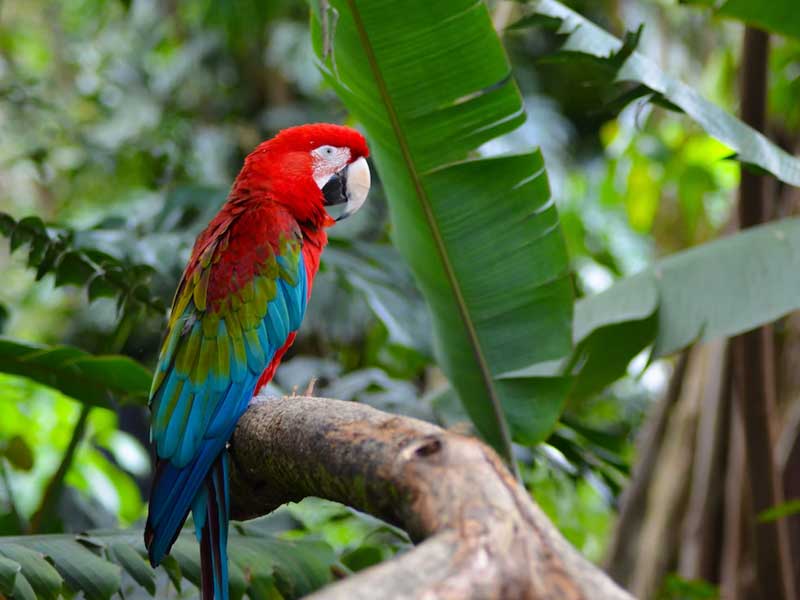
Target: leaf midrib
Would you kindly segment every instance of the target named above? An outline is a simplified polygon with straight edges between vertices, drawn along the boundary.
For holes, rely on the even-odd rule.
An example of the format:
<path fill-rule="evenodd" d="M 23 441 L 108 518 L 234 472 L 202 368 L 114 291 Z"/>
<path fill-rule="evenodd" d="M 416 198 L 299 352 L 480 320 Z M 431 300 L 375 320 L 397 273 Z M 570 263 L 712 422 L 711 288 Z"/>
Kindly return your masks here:
<path fill-rule="evenodd" d="M 434 240 L 437 252 L 441 260 L 449 283 L 455 297 L 460 316 L 467 332 L 486 390 L 491 402 L 493 412 L 499 429 L 504 457 L 510 466 L 514 464 L 509 430 L 505 419 L 497 392 L 493 385 L 490 371 L 480 345 L 475 327 L 473 323 L 440 232 L 433 215 L 430 200 L 419 176 L 410 152 L 410 148 L 402 129 L 391 97 L 378 65 L 377 59 L 357 7 L 354 0 L 346 0 L 352 12 L 357 32 L 374 77 L 378 91 L 383 101 L 393 130 L 397 139 L 402 155 Z"/>

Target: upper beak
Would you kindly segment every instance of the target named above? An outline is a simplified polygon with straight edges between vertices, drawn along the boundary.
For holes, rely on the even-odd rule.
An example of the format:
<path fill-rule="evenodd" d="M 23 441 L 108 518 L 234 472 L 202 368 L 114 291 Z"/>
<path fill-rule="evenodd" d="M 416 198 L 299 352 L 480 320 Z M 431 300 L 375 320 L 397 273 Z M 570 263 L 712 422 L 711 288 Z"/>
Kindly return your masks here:
<path fill-rule="evenodd" d="M 363 205 L 369 192 L 371 180 L 369 168 L 365 158 L 361 157 L 331 177 L 322 189 L 324 200 L 326 206 L 335 205 L 346 203 L 344 211 L 335 221 L 341 221 L 354 213 Z"/>

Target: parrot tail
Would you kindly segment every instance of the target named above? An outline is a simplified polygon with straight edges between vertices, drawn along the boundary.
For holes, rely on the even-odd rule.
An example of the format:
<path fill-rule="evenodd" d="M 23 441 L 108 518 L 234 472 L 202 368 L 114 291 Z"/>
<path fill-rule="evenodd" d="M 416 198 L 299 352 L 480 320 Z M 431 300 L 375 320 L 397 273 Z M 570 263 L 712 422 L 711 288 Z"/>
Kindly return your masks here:
<path fill-rule="evenodd" d="M 212 466 L 201 488 L 195 497 L 192 510 L 194 519 L 196 535 L 200 544 L 201 568 L 201 588 L 203 600 L 229 600 L 227 543 L 228 539 L 229 506 L 228 467 L 228 451 L 224 449 Z"/>
<path fill-rule="evenodd" d="M 176 467 L 166 460 L 158 460 L 150 497 L 148 517 L 145 529 L 144 538 L 151 565 L 155 567 L 161 562 L 176 540 L 191 507 L 196 505 L 198 496 L 205 490 L 213 466 L 218 463 L 222 445 L 217 440 L 206 440 L 201 446 L 201 452 L 190 464 L 180 468 Z"/>

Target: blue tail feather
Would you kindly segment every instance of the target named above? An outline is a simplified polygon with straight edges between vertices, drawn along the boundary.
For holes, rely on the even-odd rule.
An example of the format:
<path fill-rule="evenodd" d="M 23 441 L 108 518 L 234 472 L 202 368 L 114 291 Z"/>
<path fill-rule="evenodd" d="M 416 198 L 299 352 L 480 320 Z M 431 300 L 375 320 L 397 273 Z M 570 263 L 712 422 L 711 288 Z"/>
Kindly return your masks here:
<path fill-rule="evenodd" d="M 196 498 L 193 509 L 196 531 L 201 551 L 201 584 L 203 600 L 229 600 L 229 584 L 227 546 L 229 511 L 228 472 L 228 453 L 224 450 L 210 472 Z"/>
<path fill-rule="evenodd" d="M 213 464 L 223 451 L 228 440 L 231 436 L 239 418 L 246 409 L 256 382 L 256 375 L 249 373 L 244 384 L 231 384 L 229 394 L 230 403 L 218 402 L 215 413 L 210 417 L 209 430 L 197 450 L 196 456 L 185 466 L 178 467 L 169 460 L 159 460 L 153 484 L 149 506 L 149 513 L 145 531 L 145 539 L 151 563 L 157 566 L 168 552 L 178 535 L 198 492 L 201 488 Z"/>
<path fill-rule="evenodd" d="M 238 418 L 230 421 L 227 427 L 220 426 L 219 437 L 203 440 L 194 459 L 184 467 L 177 467 L 168 460 L 159 461 L 151 494 L 150 507 L 145 533 L 145 540 L 151 564 L 157 566 L 169 551 L 177 537 L 191 508 L 200 531 L 198 536 L 201 546 L 201 558 L 203 575 L 211 578 L 204 584 L 203 599 L 228 600 L 227 540 L 229 507 L 228 472 L 228 455 L 225 449 L 226 441 L 232 434 L 239 416 L 246 410 L 249 394 L 240 394 L 237 405 L 233 407 L 233 413 Z M 252 375 L 247 382 L 248 389 L 252 389 L 255 379 Z M 211 420 L 221 419 L 217 413 Z"/>
<path fill-rule="evenodd" d="M 206 440 L 201 445 L 200 452 L 190 465 L 182 468 L 176 467 L 168 461 L 159 461 L 156 473 L 145 532 L 145 540 L 148 550 L 151 564 L 158 565 L 168 552 L 178 535 L 191 507 L 196 494 L 201 487 L 212 464 L 224 447 L 225 440 Z"/>

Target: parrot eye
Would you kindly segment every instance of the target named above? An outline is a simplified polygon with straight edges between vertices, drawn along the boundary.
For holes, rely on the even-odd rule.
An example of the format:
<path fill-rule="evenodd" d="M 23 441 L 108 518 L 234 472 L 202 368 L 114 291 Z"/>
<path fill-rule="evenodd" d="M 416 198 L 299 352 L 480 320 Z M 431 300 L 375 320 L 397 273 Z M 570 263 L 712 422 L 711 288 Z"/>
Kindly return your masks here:
<path fill-rule="evenodd" d="M 314 155 L 320 158 L 329 159 L 334 157 L 336 153 L 337 149 L 333 146 L 328 145 L 324 145 L 319 147 L 313 151 Z"/>

